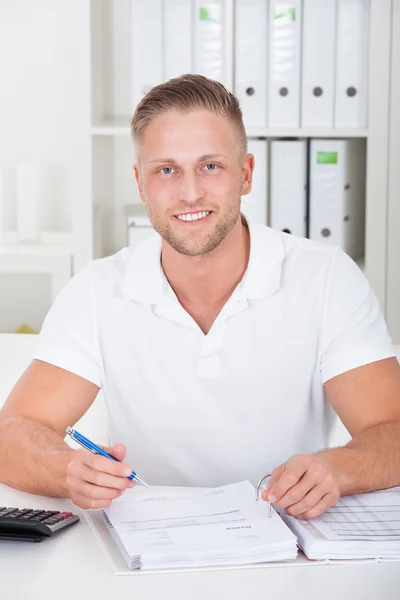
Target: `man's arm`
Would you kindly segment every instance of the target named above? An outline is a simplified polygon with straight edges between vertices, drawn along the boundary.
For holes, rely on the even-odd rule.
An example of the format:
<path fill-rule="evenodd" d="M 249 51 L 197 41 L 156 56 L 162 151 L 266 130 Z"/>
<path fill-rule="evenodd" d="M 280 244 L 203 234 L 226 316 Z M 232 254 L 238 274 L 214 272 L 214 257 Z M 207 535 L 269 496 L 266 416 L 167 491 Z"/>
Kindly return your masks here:
<path fill-rule="evenodd" d="M 351 494 L 392 487 L 400 484 L 400 365 L 394 357 L 351 370 L 326 382 L 325 389 L 331 404 L 353 439 L 345 447 L 326 450 L 320 454 L 328 463 L 336 474 L 341 494 Z"/>
<path fill-rule="evenodd" d="M 336 503 L 340 495 L 351 494 L 391 487 L 400 484 L 400 366 L 394 357 L 356 368 L 335 377 L 325 383 L 325 389 L 331 404 L 353 438 L 345 447 L 324 450 L 313 455 L 300 455 L 292 457 L 274 470 L 268 488 L 263 495 L 264 499 L 269 499 L 292 515 L 309 519 L 320 515 L 328 508 Z"/>
<path fill-rule="evenodd" d="M 29 492 L 52 496 L 69 496 L 66 485 L 66 468 L 74 455 L 74 451 L 63 441 L 66 427 L 78 421 L 94 401 L 99 389 L 96 385 L 68 371 L 35 359 L 18 381 L 0 412 L 0 481 L 19 489 Z"/>

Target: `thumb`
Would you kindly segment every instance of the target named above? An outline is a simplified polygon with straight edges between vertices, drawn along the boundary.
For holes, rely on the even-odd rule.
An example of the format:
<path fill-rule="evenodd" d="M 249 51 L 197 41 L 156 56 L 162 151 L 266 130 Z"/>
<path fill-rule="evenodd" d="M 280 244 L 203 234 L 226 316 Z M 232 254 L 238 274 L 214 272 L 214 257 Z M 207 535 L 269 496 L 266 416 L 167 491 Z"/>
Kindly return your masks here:
<path fill-rule="evenodd" d="M 105 450 L 114 457 L 118 460 L 122 462 L 124 460 L 126 453 L 126 448 L 124 445 L 120 444 L 116 444 L 111 447 L 104 447 Z"/>

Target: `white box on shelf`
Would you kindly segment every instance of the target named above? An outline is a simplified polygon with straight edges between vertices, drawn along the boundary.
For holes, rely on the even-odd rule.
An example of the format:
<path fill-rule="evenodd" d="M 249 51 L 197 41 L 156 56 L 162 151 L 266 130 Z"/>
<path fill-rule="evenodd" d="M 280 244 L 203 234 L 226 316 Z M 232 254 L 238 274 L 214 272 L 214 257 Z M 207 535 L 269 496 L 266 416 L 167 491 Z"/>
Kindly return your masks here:
<path fill-rule="evenodd" d="M 236 0 L 235 39 L 235 93 L 240 102 L 245 127 L 267 127 L 267 72 L 268 60 L 267 56 L 268 50 L 268 4 L 263 0 Z"/>
<path fill-rule="evenodd" d="M 225 5 L 224 0 L 194 0 L 195 12 L 195 41 L 194 72 L 224 83 L 226 75 L 225 70 L 225 54 L 224 50 L 225 34 Z"/>
<path fill-rule="evenodd" d="M 336 56 L 336 87 L 335 110 L 335 127 L 340 128 L 350 127 L 355 128 L 365 128 L 367 124 L 368 65 L 369 27 L 369 0 L 338 0 L 338 10 Z"/>
<path fill-rule="evenodd" d="M 244 215 L 252 221 L 267 225 L 267 208 L 268 198 L 267 194 L 268 166 L 268 142 L 264 140 L 249 139 L 248 142 L 248 152 L 254 155 L 255 159 L 255 164 L 252 183 L 252 191 L 248 194 L 241 197 L 241 209 Z"/>
<path fill-rule="evenodd" d="M 39 216 L 38 212 L 39 194 L 39 171 L 37 166 L 33 164 L 19 164 L 16 170 L 17 181 L 16 190 L 17 228 L 18 236 L 20 242 L 37 242 L 39 238 Z"/>
<path fill-rule="evenodd" d="M 302 61 L 302 92 L 301 127 L 320 127 L 333 128 L 335 69 L 336 12 L 336 0 L 303 0 L 303 20 Z"/>
<path fill-rule="evenodd" d="M 154 230 L 148 217 L 144 204 L 130 204 L 125 206 L 125 212 L 127 227 L 127 246 L 135 246 L 137 243 L 150 237 Z"/>
<path fill-rule="evenodd" d="M 4 190 L 4 175 L 2 170 L 0 168 L 0 242 L 1 244 L 3 240 L 4 224 L 4 199 L 5 195 Z"/>
<path fill-rule="evenodd" d="M 192 53 L 192 4 L 191 0 L 164 0 L 164 53 L 165 71 L 164 75 L 166 80 L 188 73 L 192 73 Z"/>
<path fill-rule="evenodd" d="M 133 109 L 137 105 L 146 93 L 153 87 L 163 82 L 164 77 L 163 68 L 163 28 L 162 17 L 163 13 L 162 8 L 163 0 L 131 0 L 131 11 L 132 67 L 131 71 L 132 81 L 132 97 Z"/>
<path fill-rule="evenodd" d="M 270 178 L 271 182 L 270 209 L 270 224 L 272 228 L 306 238 L 307 230 L 307 140 L 293 140 L 276 140 L 271 142 L 271 169 Z"/>
<path fill-rule="evenodd" d="M 366 178 L 365 141 L 354 140 L 312 140 L 310 147 L 310 235 L 310 239 L 324 243 L 338 245 L 355 260 L 364 255 L 365 225 L 365 192 Z"/>
<path fill-rule="evenodd" d="M 299 127 L 300 121 L 300 95 L 301 33 L 302 21 L 301 10 L 302 4 L 301 0 L 292 0 L 288 2 L 283 2 L 279 0 L 270 0 L 268 69 L 269 83 L 268 88 L 269 92 L 268 99 L 268 124 L 269 128 L 280 127 Z"/>

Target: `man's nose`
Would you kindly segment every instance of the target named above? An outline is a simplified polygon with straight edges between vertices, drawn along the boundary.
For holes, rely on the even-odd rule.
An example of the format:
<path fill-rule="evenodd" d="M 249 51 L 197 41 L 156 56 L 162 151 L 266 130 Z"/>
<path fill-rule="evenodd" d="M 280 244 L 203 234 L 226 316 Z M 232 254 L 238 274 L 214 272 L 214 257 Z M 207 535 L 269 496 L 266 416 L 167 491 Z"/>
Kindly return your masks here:
<path fill-rule="evenodd" d="M 204 189 L 199 177 L 196 173 L 192 172 L 186 172 L 180 179 L 179 200 L 185 202 L 193 204 L 204 197 Z"/>

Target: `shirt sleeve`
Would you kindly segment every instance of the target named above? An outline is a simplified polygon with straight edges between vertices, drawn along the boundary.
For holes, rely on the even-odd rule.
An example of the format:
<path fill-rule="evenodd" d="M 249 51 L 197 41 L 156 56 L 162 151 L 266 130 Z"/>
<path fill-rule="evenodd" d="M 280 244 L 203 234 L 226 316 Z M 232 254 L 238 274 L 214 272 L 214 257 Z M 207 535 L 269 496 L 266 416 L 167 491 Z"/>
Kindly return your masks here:
<path fill-rule="evenodd" d="M 82 377 L 101 387 L 101 379 L 100 356 L 97 333 L 94 286 L 94 263 L 90 262 L 79 273 L 74 276 L 57 297 L 45 319 L 39 335 L 38 345 L 34 358 L 57 366 Z"/>
<path fill-rule="evenodd" d="M 365 276 L 353 260 L 339 248 L 335 248 L 327 275 L 322 314 L 320 369 L 323 383 L 340 374 L 363 365 L 387 358 L 397 356 L 377 299 Z"/>

